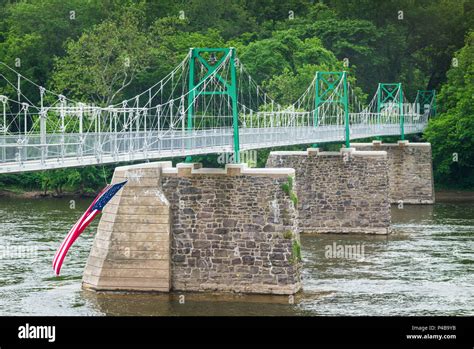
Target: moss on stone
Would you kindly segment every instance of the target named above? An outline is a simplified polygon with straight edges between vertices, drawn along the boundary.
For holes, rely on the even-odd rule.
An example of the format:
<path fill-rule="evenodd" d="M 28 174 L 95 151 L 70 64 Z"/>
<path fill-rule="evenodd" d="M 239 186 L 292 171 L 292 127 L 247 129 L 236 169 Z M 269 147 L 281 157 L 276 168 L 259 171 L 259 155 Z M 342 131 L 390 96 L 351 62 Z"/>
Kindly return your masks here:
<path fill-rule="evenodd" d="M 301 257 L 301 246 L 298 240 L 296 239 L 294 239 L 292 243 L 292 260 L 290 261 L 293 265 L 294 264 L 298 262 L 301 262 L 302 258 Z"/>
<path fill-rule="evenodd" d="M 289 176 L 288 175 L 287 182 L 282 184 L 281 187 L 284 192 L 291 198 L 289 199 L 293 202 L 295 209 L 297 206 L 298 202 L 298 198 L 296 194 L 293 190 L 294 185 L 294 181 L 293 177 Z"/>

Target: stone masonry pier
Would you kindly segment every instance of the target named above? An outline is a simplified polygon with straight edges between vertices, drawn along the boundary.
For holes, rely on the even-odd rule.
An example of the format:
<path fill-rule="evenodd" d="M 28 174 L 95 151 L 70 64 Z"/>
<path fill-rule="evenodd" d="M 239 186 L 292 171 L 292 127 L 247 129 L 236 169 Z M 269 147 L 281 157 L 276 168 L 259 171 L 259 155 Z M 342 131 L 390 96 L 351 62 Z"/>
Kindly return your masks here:
<path fill-rule="evenodd" d="M 435 203 L 434 184 L 432 166 L 432 155 L 430 143 L 411 143 L 408 141 L 399 141 L 396 143 L 383 143 L 380 141 L 374 141 L 371 143 L 352 143 L 351 146 L 359 150 L 387 151 L 389 173 L 390 203 L 397 203 L 402 202 L 406 204 L 431 204 Z"/>
<path fill-rule="evenodd" d="M 227 291 L 251 293 L 294 294 L 301 288 L 300 273 L 299 240 L 296 209 L 285 186 L 294 177 L 295 171 L 289 168 L 267 169 L 250 169 L 243 165 L 227 165 L 225 169 L 207 169 L 198 164 L 178 164 L 175 169 L 170 162 L 157 162 L 116 168 L 112 184 L 128 178 L 128 183 L 105 208 L 83 276 L 83 288 L 99 291 Z"/>
<path fill-rule="evenodd" d="M 267 167 L 290 167 L 296 170 L 296 191 L 299 199 L 298 208 L 299 213 L 298 222 L 300 231 L 310 233 L 355 233 L 386 234 L 390 233 L 390 223 L 391 219 L 388 186 L 388 170 L 387 153 L 383 151 L 359 151 L 352 148 L 347 149 L 342 148 L 340 152 L 321 152 L 316 148 L 311 148 L 306 151 L 283 151 L 271 152 L 267 161 Z"/>
<path fill-rule="evenodd" d="M 127 180 L 129 181 L 104 208 L 83 276 L 83 288 L 96 290 L 139 291 L 169 291 L 171 283 L 171 272 L 170 268 L 171 252 L 170 205 L 160 188 L 163 167 L 171 167 L 171 162 L 159 162 L 134 166 L 116 167 L 112 181 L 113 184 Z"/>

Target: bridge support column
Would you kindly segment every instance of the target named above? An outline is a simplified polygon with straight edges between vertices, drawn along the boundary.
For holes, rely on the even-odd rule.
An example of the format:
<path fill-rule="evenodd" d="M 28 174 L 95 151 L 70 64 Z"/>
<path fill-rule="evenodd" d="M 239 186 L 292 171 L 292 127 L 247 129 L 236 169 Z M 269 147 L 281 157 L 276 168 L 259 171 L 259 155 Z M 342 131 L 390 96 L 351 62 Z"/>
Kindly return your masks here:
<path fill-rule="evenodd" d="M 227 291 L 249 293 L 284 294 L 294 294 L 301 288 L 300 273 L 300 243 L 297 227 L 297 213 L 291 198 L 291 190 L 285 189 L 294 176 L 294 169 L 249 169 L 245 164 L 232 164 L 223 169 L 207 169 L 196 163 L 183 163 L 174 168 L 167 161 L 116 168 L 113 181 L 129 180 L 123 191 L 114 198 L 104 210 L 84 274 L 83 287 L 94 290 L 161 291 L 177 290 L 182 291 Z"/>
<path fill-rule="evenodd" d="M 423 204 L 433 204 L 435 201 L 434 184 L 432 166 L 432 155 L 430 143 L 411 143 L 408 141 L 399 141 L 396 143 L 383 143 L 380 141 L 374 141 L 371 143 L 353 143 L 352 146 L 359 150 L 379 150 L 386 151 L 388 160 L 389 171 L 390 203 Z"/>
<path fill-rule="evenodd" d="M 161 174 L 161 168 L 165 166 L 171 166 L 171 162 L 160 162 L 121 167 L 116 168 L 113 178 L 112 183 L 117 183 L 127 179 L 128 183 L 116 195 L 104 209 L 86 266 L 83 277 L 83 288 L 101 291 L 169 291 L 171 282 L 170 263 L 170 211 L 168 201 L 160 190 Z"/>
<path fill-rule="evenodd" d="M 296 172 L 296 190 L 298 197 L 299 231 L 309 233 L 355 233 L 386 234 L 390 233 L 390 224 L 391 218 L 388 194 L 388 171 L 387 154 L 383 151 L 357 151 L 353 148 L 344 148 L 339 152 L 321 152 L 316 148 L 311 148 L 306 151 L 289 151 L 271 152 L 267 161 L 267 167 L 293 167 Z"/>

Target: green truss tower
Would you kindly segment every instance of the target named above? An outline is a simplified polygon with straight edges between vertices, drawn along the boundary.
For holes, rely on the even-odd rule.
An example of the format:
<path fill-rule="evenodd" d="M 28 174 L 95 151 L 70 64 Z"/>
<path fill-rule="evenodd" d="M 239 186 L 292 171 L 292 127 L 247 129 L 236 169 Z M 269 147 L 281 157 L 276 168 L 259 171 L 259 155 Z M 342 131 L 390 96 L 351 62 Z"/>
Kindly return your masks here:
<path fill-rule="evenodd" d="M 379 116 L 379 124 L 380 122 L 380 114 L 386 104 L 398 104 L 398 108 L 400 120 L 400 132 L 401 140 L 405 140 L 404 127 L 404 122 L 403 99 L 403 91 L 401 83 L 379 83 L 377 91 L 377 112 Z"/>
<path fill-rule="evenodd" d="M 233 143 L 234 157 L 234 163 L 240 163 L 240 148 L 239 135 L 237 89 L 236 60 L 236 55 L 235 48 L 192 48 L 190 54 L 190 60 L 188 86 L 189 93 L 188 95 L 187 128 L 190 133 L 193 129 L 194 107 L 194 102 L 197 95 L 227 95 L 231 98 L 232 104 Z M 219 81 L 224 88 L 223 90 L 210 90 L 203 86 L 206 79 L 214 73 L 215 78 Z M 230 54 L 229 65 L 230 81 L 224 78 L 220 73 L 216 71 L 227 58 Z M 196 67 L 199 63 L 206 71 L 203 77 L 196 77 Z M 216 58 L 214 62 L 208 61 L 202 54 L 220 55 L 220 58 Z M 190 161 L 189 156 L 186 161 Z"/>
<path fill-rule="evenodd" d="M 347 72 L 316 72 L 316 78 L 315 93 L 314 118 L 313 123 L 315 127 L 318 125 L 319 116 L 319 112 L 318 108 L 324 103 L 333 103 L 338 104 L 344 109 L 345 133 L 345 144 L 348 149 L 350 146 L 350 129 L 349 106 Z M 342 84 L 342 89 L 337 88 L 341 82 Z"/>

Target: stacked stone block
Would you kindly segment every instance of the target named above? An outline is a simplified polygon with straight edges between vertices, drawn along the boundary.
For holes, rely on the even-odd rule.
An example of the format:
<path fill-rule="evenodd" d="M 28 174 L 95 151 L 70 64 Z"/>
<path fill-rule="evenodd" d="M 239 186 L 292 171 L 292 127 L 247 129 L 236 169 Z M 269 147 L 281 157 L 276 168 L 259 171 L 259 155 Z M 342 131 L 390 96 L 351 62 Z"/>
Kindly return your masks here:
<path fill-rule="evenodd" d="M 299 242 L 296 223 L 297 213 L 293 203 L 282 187 L 295 172 L 291 169 L 249 169 L 244 165 L 227 165 L 225 169 L 201 169 L 199 164 L 178 164 L 177 169 L 164 169 L 163 174 L 163 190 L 171 205 L 173 238 L 172 243 L 172 286 L 174 290 L 193 291 L 229 291 L 250 293 L 292 294 L 300 290 L 300 263 L 293 252 L 293 245 Z"/>
<path fill-rule="evenodd" d="M 311 148 L 306 151 L 295 151 L 271 152 L 267 161 L 267 167 L 288 167 L 296 169 L 296 189 L 299 200 L 298 208 L 299 214 L 298 222 L 300 231 L 310 233 L 355 233 L 386 234 L 390 233 L 390 224 L 391 218 L 388 194 L 388 171 L 387 154 L 383 151 L 357 151 L 353 148 L 343 149 L 339 152 L 321 152 L 316 148 Z"/>
<path fill-rule="evenodd" d="M 432 165 L 432 152 L 430 143 L 412 143 L 408 141 L 399 141 L 395 144 L 391 143 L 383 143 L 379 141 L 374 141 L 371 143 L 353 143 L 351 146 L 359 150 L 381 150 L 387 152 L 389 171 L 389 177 L 390 199 L 391 203 L 418 204 L 431 204 L 435 203 L 434 183 Z"/>

